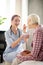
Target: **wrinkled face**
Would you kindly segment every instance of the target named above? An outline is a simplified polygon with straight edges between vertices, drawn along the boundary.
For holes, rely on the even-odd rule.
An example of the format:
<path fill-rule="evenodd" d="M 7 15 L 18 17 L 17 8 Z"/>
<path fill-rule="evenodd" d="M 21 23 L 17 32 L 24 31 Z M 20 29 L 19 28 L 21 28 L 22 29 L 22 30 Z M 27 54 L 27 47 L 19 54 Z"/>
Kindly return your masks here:
<path fill-rule="evenodd" d="M 15 24 L 17 28 L 20 23 L 20 17 L 13 17 L 15 18 L 11 21 L 11 24 L 14 28 Z"/>
<path fill-rule="evenodd" d="M 30 27 L 30 29 L 33 28 L 32 21 L 31 17 L 30 19 L 29 17 L 27 24 L 29 29 Z"/>

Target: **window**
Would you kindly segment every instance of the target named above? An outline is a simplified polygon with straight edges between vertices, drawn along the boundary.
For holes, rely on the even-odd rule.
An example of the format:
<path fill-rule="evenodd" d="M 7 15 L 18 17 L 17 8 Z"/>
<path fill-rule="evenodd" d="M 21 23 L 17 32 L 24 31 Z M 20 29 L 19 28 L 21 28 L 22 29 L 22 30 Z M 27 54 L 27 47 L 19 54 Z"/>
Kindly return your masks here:
<path fill-rule="evenodd" d="M 27 20 L 28 12 L 28 2 L 27 4 L 28 0 L 22 0 L 22 25 L 25 24 L 27 24 Z"/>
<path fill-rule="evenodd" d="M 15 0 L 0 0 L 0 16 L 3 17 L 7 18 L 7 21 L 6 19 L 2 25 L 0 25 L 0 30 L 3 30 L 1 31 L 5 30 L 5 31 L 9 29 L 10 23 L 10 19 L 13 14 L 14 14 L 15 10 Z"/>

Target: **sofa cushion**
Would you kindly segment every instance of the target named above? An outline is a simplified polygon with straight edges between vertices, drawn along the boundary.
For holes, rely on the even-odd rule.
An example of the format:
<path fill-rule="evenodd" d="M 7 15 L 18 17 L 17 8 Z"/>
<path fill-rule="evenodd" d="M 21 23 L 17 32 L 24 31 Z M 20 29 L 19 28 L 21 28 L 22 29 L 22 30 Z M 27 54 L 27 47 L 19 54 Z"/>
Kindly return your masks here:
<path fill-rule="evenodd" d="M 43 61 L 25 61 L 19 64 L 20 65 L 43 65 Z"/>

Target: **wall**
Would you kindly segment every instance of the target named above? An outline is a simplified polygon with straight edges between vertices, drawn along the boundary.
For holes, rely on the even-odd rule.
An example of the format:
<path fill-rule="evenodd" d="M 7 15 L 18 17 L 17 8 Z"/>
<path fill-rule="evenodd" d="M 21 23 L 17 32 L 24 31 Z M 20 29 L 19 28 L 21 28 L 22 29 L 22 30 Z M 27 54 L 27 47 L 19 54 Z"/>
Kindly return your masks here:
<path fill-rule="evenodd" d="M 15 11 L 15 13 L 20 15 L 21 17 L 22 12 L 21 14 L 22 10 L 22 0 L 16 0 Z"/>
<path fill-rule="evenodd" d="M 43 24 L 43 0 L 28 0 L 28 15 L 31 13 L 35 13 L 39 15 L 41 19 L 41 24 Z"/>

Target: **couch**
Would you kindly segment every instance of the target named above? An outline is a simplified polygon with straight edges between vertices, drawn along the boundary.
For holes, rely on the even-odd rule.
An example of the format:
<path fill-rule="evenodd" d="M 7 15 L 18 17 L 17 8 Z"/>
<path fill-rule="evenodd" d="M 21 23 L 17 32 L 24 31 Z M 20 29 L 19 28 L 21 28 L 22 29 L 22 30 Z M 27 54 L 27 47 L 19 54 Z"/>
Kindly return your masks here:
<path fill-rule="evenodd" d="M 43 62 L 41 61 L 25 61 L 19 64 L 20 65 L 43 65 Z"/>
<path fill-rule="evenodd" d="M 4 34 L 5 31 L 0 31 L 0 63 L 4 62 L 3 61 L 3 53 L 6 47 L 6 44 Z"/>

